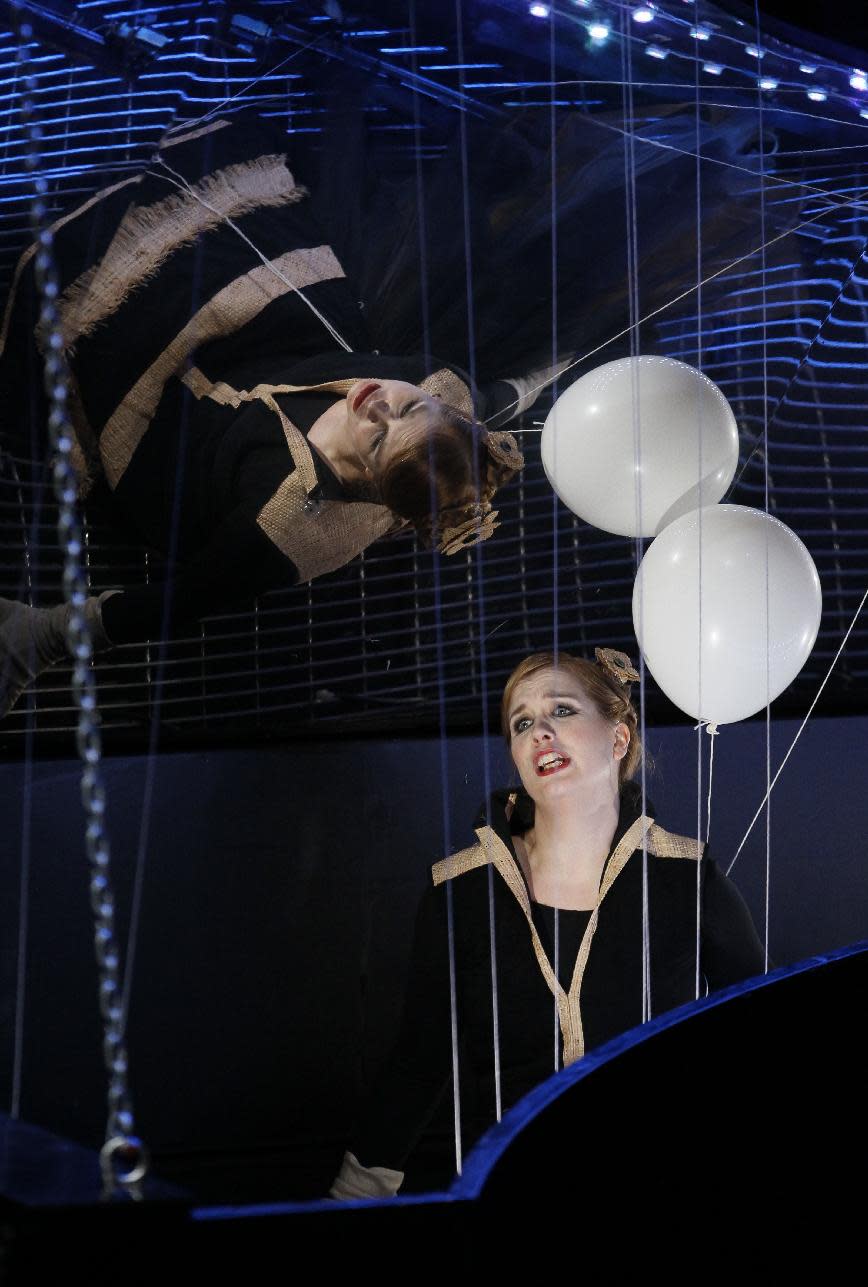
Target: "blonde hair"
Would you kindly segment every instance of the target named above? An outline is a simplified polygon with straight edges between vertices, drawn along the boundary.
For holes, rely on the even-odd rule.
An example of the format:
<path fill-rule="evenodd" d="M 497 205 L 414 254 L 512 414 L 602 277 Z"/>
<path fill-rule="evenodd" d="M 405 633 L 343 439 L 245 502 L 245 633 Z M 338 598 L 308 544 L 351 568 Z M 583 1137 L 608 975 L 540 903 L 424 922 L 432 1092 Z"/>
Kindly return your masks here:
<path fill-rule="evenodd" d="M 509 710 L 517 684 L 544 670 L 553 670 L 566 673 L 578 682 L 603 718 L 615 723 L 623 723 L 628 727 L 630 735 L 628 748 L 619 765 L 619 786 L 634 778 L 642 759 L 643 749 L 638 732 L 638 716 L 630 696 L 631 686 L 612 675 L 599 663 L 563 653 L 539 652 L 524 658 L 516 667 L 507 680 L 501 703 L 501 727 L 508 746 L 511 741 L 509 722 Z"/>

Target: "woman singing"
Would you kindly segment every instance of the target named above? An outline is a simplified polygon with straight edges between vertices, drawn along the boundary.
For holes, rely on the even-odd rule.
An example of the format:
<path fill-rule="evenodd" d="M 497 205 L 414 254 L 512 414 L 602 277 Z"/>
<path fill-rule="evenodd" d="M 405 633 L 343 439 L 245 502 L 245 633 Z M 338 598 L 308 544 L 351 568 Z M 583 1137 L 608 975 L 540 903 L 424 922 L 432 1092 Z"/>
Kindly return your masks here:
<path fill-rule="evenodd" d="M 453 1060 L 447 889 L 450 893 L 463 1137 L 466 1148 L 495 1120 L 496 1095 L 491 946 L 496 949 L 500 1099 L 504 1109 L 561 1066 L 644 1021 L 646 930 L 652 1016 L 694 999 L 701 995 L 763 971 L 764 953 L 743 898 L 694 839 L 667 833 L 641 808 L 643 795 L 632 780 L 642 756 L 629 682 L 638 678 L 625 654 L 598 649 L 596 663 L 564 654 L 537 654 L 522 660 L 507 682 L 502 701 L 502 726 L 522 788 L 495 792 L 476 830 L 478 843 L 436 864 L 418 913 L 406 999 L 396 1047 L 360 1119 L 331 1192 L 337 1198 L 389 1196 L 397 1191 L 413 1149 L 451 1081 Z M 489 937 L 489 890 L 493 898 L 494 946 Z M 645 853 L 647 857 L 647 916 L 643 913 Z"/>

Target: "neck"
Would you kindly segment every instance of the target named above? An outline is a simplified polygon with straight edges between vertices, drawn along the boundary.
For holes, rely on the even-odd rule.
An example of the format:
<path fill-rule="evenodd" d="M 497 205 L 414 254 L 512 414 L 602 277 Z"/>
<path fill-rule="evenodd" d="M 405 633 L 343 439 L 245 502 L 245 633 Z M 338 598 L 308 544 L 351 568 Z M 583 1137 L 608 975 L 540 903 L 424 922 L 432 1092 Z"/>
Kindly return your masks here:
<path fill-rule="evenodd" d="M 524 835 L 520 854 L 532 895 L 537 901 L 563 907 L 591 907 L 595 905 L 602 871 L 611 848 L 619 817 L 619 798 L 616 784 L 590 793 L 576 792 L 536 807 L 534 827 Z"/>
<path fill-rule="evenodd" d="M 307 441 L 327 462 L 340 481 L 345 484 L 362 486 L 371 482 L 355 447 L 349 428 L 345 399 L 338 399 L 329 406 L 314 423 L 307 436 Z"/>

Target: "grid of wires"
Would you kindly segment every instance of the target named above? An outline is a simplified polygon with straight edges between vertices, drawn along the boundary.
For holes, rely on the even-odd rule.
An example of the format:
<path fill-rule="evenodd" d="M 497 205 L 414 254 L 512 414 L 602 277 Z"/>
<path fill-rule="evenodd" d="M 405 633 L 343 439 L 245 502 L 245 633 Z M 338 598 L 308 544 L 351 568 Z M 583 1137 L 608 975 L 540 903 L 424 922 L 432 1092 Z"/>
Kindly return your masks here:
<path fill-rule="evenodd" d="M 761 50 L 739 24 L 705 5 L 702 28 L 678 11 L 655 10 L 653 25 L 632 25 L 618 3 L 594 33 L 573 5 L 554 15 L 506 0 L 467 8 L 462 41 L 440 7 L 409 1 L 374 5 L 336 30 L 336 19 L 306 4 L 126 4 L 87 0 L 65 26 L 43 5 L 30 53 L 39 73 L 44 171 L 58 212 L 140 165 L 175 115 L 193 116 L 239 94 L 285 122 L 288 133 L 318 133 L 327 108 L 317 80 L 325 60 L 339 57 L 382 80 L 383 93 L 368 110 L 368 128 L 381 133 L 396 169 L 435 163 L 443 149 L 437 114 L 583 111 L 609 124 L 624 104 L 618 40 L 633 43 L 634 128 L 649 144 L 669 146 L 662 101 L 700 112 L 760 112 L 774 132 L 761 181 L 745 171 L 742 191 L 765 203 L 769 233 L 801 221 L 803 227 L 777 243 L 762 266 L 755 255 L 732 266 L 711 252 L 699 268 L 705 283 L 642 328 L 644 347 L 700 366 L 730 399 L 741 430 L 741 460 L 728 501 L 761 507 L 767 481 L 770 509 L 805 541 L 818 567 L 825 601 L 820 636 L 809 663 L 775 708 L 793 714 L 805 711 L 854 613 L 868 578 L 868 441 L 866 204 L 862 165 L 868 127 L 849 69 L 769 41 Z M 550 647 L 556 629 L 561 647 L 588 654 L 598 643 L 637 653 L 630 607 L 637 555 L 634 542 L 591 528 L 555 501 L 539 460 L 538 436 L 546 408 L 544 398 L 517 429 L 529 465 L 498 501 L 502 526 L 490 542 L 438 563 L 408 535 L 377 544 L 349 566 L 310 585 L 268 594 L 248 610 L 210 618 L 188 638 L 116 648 L 96 665 L 106 734 L 147 740 L 156 720 L 168 738 L 269 737 L 298 730 L 437 728 L 444 720 L 477 729 L 489 717 L 506 674 L 521 654 Z M 0 453 L 0 594 L 40 603 L 57 601 L 61 584 L 54 509 L 44 462 Z M 0 71 L 9 94 L 0 137 L 0 280 L 9 282 L 17 255 L 28 240 L 23 134 L 15 114 L 15 38 L 0 31 Z M 74 727 L 68 671 L 59 666 L 44 676 L 3 723 L 0 747 L 52 747 Z M 97 505 L 87 511 L 87 566 L 93 591 L 160 578 L 159 559 L 121 537 Z M 863 712 L 868 704 L 868 623 L 855 628 L 826 693 L 830 705 Z M 647 696 L 650 717 L 679 717 L 649 680 Z M 610 346 L 570 373 L 569 379 L 624 351 Z"/>

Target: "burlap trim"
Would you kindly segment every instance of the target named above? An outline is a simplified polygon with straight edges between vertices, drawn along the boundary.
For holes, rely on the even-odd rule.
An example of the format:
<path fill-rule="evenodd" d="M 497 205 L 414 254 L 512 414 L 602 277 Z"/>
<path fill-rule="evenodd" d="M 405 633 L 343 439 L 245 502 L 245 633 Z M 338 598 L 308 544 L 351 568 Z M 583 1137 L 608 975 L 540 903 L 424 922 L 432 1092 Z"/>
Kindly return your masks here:
<path fill-rule="evenodd" d="M 469 387 L 457 374 L 448 368 L 442 368 L 424 379 L 420 386 L 430 395 L 439 397 L 469 419 L 473 419 L 473 405 Z"/>
<path fill-rule="evenodd" d="M 100 438 L 100 453 L 107 480 L 115 487 L 147 429 L 169 378 L 182 370 L 189 357 L 197 347 L 214 339 L 232 334 L 246 324 L 271 302 L 295 289 L 345 275 L 330 246 L 324 245 L 316 248 L 293 250 L 266 265 L 259 265 L 218 292 L 187 324 L 133 387 L 110 418 Z"/>
<path fill-rule="evenodd" d="M 705 848 L 704 844 L 692 838 L 667 832 L 655 823 L 651 828 L 648 834 L 648 851 L 656 856 L 697 860 L 701 858 Z"/>
<path fill-rule="evenodd" d="M 257 516 L 257 524 L 269 539 L 296 566 L 299 582 L 306 582 L 344 566 L 371 544 L 394 528 L 397 518 L 387 507 L 369 502 L 323 500 L 312 504 L 309 494 L 318 484 L 311 448 L 304 436 L 283 412 L 272 396 L 264 395 L 261 400 L 279 416 L 289 451 L 295 466 Z"/>
<path fill-rule="evenodd" d="M 237 389 L 222 381 L 211 382 L 199 368 L 190 367 L 181 378 L 190 390 L 199 399 L 207 397 L 221 405 L 227 405 L 237 408 L 243 403 L 268 397 L 279 393 L 316 392 L 321 391 L 325 392 L 346 393 L 361 377 L 326 382 L 310 385 L 272 384 L 261 383 L 249 390 Z"/>
<path fill-rule="evenodd" d="M 432 866 L 432 878 L 435 887 L 446 880 L 452 879 L 489 862 L 489 857 L 481 845 L 477 844 L 454 854 L 438 862 Z"/>
<path fill-rule="evenodd" d="M 37 243 L 33 243 L 22 252 L 15 269 L 5 309 L 0 337 L 0 354 L 2 354 L 7 339 L 13 305 L 22 273 L 37 251 Z M 123 187 L 139 183 L 142 177 L 137 175 L 123 180 L 95 194 L 81 205 L 50 225 L 50 230 L 53 235 L 65 225 L 85 213 L 95 205 Z"/>
<path fill-rule="evenodd" d="M 506 845 L 490 827 L 477 828 L 479 843 L 435 864 L 432 870 L 435 885 L 490 862 L 499 872 L 524 913 L 530 932 L 535 957 L 548 987 L 556 1002 L 564 1047 L 564 1067 L 583 1057 L 585 1046 L 580 1004 L 581 987 L 599 917 L 599 907 L 634 851 L 642 846 L 644 838 L 658 831 L 657 841 L 666 849 L 670 841 L 686 841 L 685 837 L 675 837 L 657 828 L 652 819 L 643 815 L 632 824 L 613 851 L 606 865 L 596 906 L 591 916 L 580 946 L 569 990 L 565 992 L 556 975 L 538 934 L 525 881 L 516 860 Z M 649 843 L 649 852 L 658 853 Z"/>
<path fill-rule="evenodd" d="M 281 384 L 261 384 L 248 391 L 235 389 L 223 382 L 211 383 L 201 370 L 192 366 L 184 375 L 184 381 L 197 398 L 206 396 L 223 405 L 239 406 L 242 402 L 252 400 L 267 394 L 306 392 L 332 392 L 346 394 L 353 385 L 363 379 L 375 380 L 374 376 L 364 375 L 307 385 Z M 464 403 L 472 409 L 468 386 L 455 375 L 455 385 L 446 378 L 455 374 L 445 367 L 423 380 L 418 387 L 435 397 L 439 388 L 448 388 L 458 397 L 464 397 Z M 464 410 L 463 406 L 456 409 Z"/>
<path fill-rule="evenodd" d="M 170 256 L 228 218 L 237 218 L 250 210 L 296 203 L 307 195 L 306 189 L 297 186 L 281 155 L 266 155 L 249 162 L 232 165 L 205 177 L 189 191 L 176 192 L 146 207 L 132 207 L 124 217 L 101 261 L 87 269 L 64 292 L 57 306 L 65 349 L 70 349 L 114 313 L 132 293 L 154 277 Z M 45 336 L 37 329 L 40 345 Z"/>

